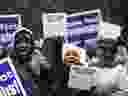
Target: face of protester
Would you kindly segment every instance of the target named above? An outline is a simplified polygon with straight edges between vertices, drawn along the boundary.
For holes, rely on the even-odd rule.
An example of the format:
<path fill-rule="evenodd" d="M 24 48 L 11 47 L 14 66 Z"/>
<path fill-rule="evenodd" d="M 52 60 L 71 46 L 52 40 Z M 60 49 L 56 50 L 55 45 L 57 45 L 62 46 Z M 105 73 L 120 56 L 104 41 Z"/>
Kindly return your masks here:
<path fill-rule="evenodd" d="M 65 48 L 64 51 L 65 51 L 64 54 L 64 63 L 67 64 L 80 64 L 80 49 L 76 48 Z"/>
<path fill-rule="evenodd" d="M 31 37 L 27 34 L 24 35 L 28 38 L 29 39 L 24 38 L 24 36 L 23 37 L 21 33 L 19 37 L 18 36 L 18 41 L 16 38 L 16 43 L 15 48 L 16 46 L 16 54 L 19 56 L 29 56 L 31 54 L 32 46 L 30 38 Z M 21 37 L 20 38 L 20 36 L 21 36 Z M 21 40 L 21 38 L 22 38 L 22 39 Z"/>
<path fill-rule="evenodd" d="M 28 55 L 30 50 L 31 50 L 31 44 L 28 43 L 23 41 L 23 42 L 18 43 L 16 46 L 17 50 L 18 50 L 18 54 L 21 56 L 23 56 Z"/>

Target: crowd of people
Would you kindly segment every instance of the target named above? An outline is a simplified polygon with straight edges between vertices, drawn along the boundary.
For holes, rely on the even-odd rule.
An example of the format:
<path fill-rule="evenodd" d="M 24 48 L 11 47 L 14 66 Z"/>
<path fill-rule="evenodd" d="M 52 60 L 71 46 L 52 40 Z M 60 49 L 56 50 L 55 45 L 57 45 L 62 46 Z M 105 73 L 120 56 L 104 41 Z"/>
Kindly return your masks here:
<path fill-rule="evenodd" d="M 38 96 L 41 96 L 39 95 L 40 93 L 40 86 L 39 88 L 40 82 L 40 67 L 39 63 L 33 61 L 37 60 L 32 58 L 34 58 L 38 56 L 39 59 L 39 53 L 35 51 L 33 51 L 37 49 L 35 45 L 34 40 L 32 38 L 32 33 L 29 31 L 23 30 L 21 30 L 17 32 L 15 36 L 14 48 L 0 48 L 0 60 L 5 59 L 3 58 L 8 58 L 8 56 L 11 60 L 21 81 L 23 86 L 24 86 L 25 89 L 26 87 L 27 96 L 31 95 L 38 92 Z M 36 90 L 34 93 L 34 89 Z"/>
<path fill-rule="evenodd" d="M 8 56 L 10 57 L 12 61 L 21 80 L 27 80 L 32 81 L 32 87 L 26 89 L 27 93 L 40 96 L 40 87 L 42 91 L 43 90 L 41 94 L 45 94 L 49 96 L 51 96 L 54 94 L 58 95 L 62 95 L 62 93 L 64 93 L 71 96 L 74 96 L 76 93 L 81 96 L 90 96 L 102 96 L 111 96 L 114 91 L 114 93 L 118 92 L 122 92 L 120 96 L 125 96 L 127 92 L 124 87 L 122 82 L 126 81 L 127 73 L 128 48 L 127 43 L 127 31 L 125 28 L 121 33 L 120 37 L 116 39 L 110 39 L 112 38 L 104 39 L 98 39 L 97 42 L 97 47 L 92 49 L 86 49 L 86 54 L 89 58 L 88 67 L 96 67 L 100 69 L 99 73 L 103 73 L 102 72 L 107 76 L 108 75 L 109 80 L 108 80 L 97 73 L 99 77 L 97 77 L 97 85 L 89 89 L 91 90 L 80 91 L 80 94 L 76 89 L 68 87 L 69 73 L 70 69 L 69 71 L 71 65 L 65 64 L 64 63 L 62 59 L 62 57 L 63 37 L 52 37 L 44 39 L 41 38 L 40 41 L 36 41 L 32 39 L 32 33 L 26 30 L 20 30 L 20 31 L 16 33 L 15 40 L 15 48 L 11 49 L 1 48 L 0 51 L 0 57 L 1 59 Z M 111 75 L 110 70 L 117 70 L 114 75 Z M 128 85 L 124 84 L 127 90 L 128 86 Z M 108 70 L 108 74 L 103 71 Z M 103 79 L 103 84 L 102 82 L 101 84 L 102 80 Z M 81 64 L 81 66 L 83 65 L 85 64 Z M 113 81 L 112 83 L 109 81 Z M 117 94 L 114 96 L 118 96 Z M 125 73 L 125 78 L 124 76 Z M 126 79 L 121 79 L 124 78 Z M 81 93 L 83 92 L 84 94 Z"/>
<path fill-rule="evenodd" d="M 61 37 L 61 41 L 59 36 L 59 39 L 52 38 L 51 41 L 54 40 L 56 44 L 57 47 L 53 46 L 52 47 L 52 48 L 55 47 L 57 53 L 55 53 L 56 55 L 55 63 L 54 64 L 52 63 L 54 65 L 55 71 L 50 73 L 48 72 L 49 73 L 48 76 L 52 82 L 49 83 L 50 88 L 53 88 L 56 93 L 57 94 L 61 95 L 64 91 L 65 95 L 67 91 L 67 95 L 74 96 L 76 93 L 80 95 L 81 96 L 123 96 L 127 96 L 128 92 L 127 91 L 128 86 L 126 82 L 128 82 L 127 79 L 127 64 L 128 56 L 127 51 L 128 53 L 127 40 L 127 27 L 125 27 L 120 36 L 115 39 L 110 38 L 104 39 L 106 38 L 98 39 L 97 42 L 97 47 L 93 49 L 86 49 L 86 53 L 89 58 L 88 67 L 95 67 L 99 70 L 96 74 L 97 78 L 96 79 L 96 84 L 98 85 L 93 86 L 88 90 L 78 92 L 78 89 L 77 92 L 74 88 L 70 88 L 68 87 L 69 73 L 69 69 L 71 65 L 65 64 L 63 62 L 62 57 L 61 59 L 62 54 L 62 50 L 61 50 L 63 43 L 63 37 Z M 62 93 L 59 94 L 59 92 L 63 92 Z M 54 80 L 53 78 L 52 78 L 50 77 L 54 77 Z M 56 77 L 58 78 L 55 79 L 55 77 Z M 51 52 L 50 56 L 52 54 Z M 53 73 L 52 74 L 52 75 L 49 74 Z M 66 90 L 69 89 L 69 91 Z M 83 65 L 85 64 L 80 64 Z M 74 92 L 75 94 L 73 94 Z M 56 74 L 53 74 L 54 73 Z M 54 81 L 56 82 L 53 82 Z"/>

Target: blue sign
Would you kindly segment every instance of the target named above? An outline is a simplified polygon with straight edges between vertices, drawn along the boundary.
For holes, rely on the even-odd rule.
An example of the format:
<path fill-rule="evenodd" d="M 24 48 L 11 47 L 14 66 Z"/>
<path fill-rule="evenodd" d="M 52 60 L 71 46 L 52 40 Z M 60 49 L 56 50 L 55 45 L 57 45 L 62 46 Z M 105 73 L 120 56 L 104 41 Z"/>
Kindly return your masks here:
<path fill-rule="evenodd" d="M 15 68 L 14 70 L 14 66 L 13 66 L 8 63 L 4 63 L 6 64 L 0 64 L 0 96 L 29 96 L 25 94 L 27 93 L 26 92 L 20 81 L 20 80 L 17 74 L 16 73 Z"/>
<path fill-rule="evenodd" d="M 96 46 L 97 29 L 97 24 L 98 26 L 99 22 L 98 18 L 99 14 L 98 12 L 94 12 L 90 13 L 88 11 L 88 14 L 84 14 L 84 13 L 74 15 L 74 14 L 70 16 L 70 14 L 66 19 L 66 26 L 65 24 L 66 28 L 65 26 L 64 39 L 65 43 L 71 43 L 81 48 L 95 48 Z"/>
<path fill-rule="evenodd" d="M 14 17 L 10 16 L 0 16 L 0 48 L 13 48 L 14 46 L 14 42 L 15 38 L 13 37 L 15 37 L 16 27 L 18 25 L 18 21 L 17 16 L 12 16 Z"/>

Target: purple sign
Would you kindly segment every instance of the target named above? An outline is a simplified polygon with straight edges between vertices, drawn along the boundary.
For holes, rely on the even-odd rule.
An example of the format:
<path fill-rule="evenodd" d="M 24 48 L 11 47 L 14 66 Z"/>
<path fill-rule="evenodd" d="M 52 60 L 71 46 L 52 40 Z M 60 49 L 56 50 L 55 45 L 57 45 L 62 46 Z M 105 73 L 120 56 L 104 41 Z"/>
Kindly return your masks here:
<path fill-rule="evenodd" d="M 16 27 L 18 25 L 18 21 L 17 16 L 12 16 L 14 17 L 10 16 L 0 16 L 0 48 L 13 48 L 14 46 L 14 42 L 15 38 L 13 37 L 15 37 Z"/>
<path fill-rule="evenodd" d="M 70 15 L 66 18 L 66 26 L 65 24 L 66 28 L 65 26 L 64 39 L 65 43 L 70 43 L 81 48 L 95 48 L 96 46 L 97 30 L 97 26 L 99 23 L 99 18 L 98 20 L 99 13 L 97 11 L 93 11 L 95 12 L 82 13 Z"/>
<path fill-rule="evenodd" d="M 5 63 L 0 64 L 0 96 L 27 96 L 26 92 L 21 83 L 19 78 L 13 65 L 9 62 L 8 61 L 7 59 L 5 62 Z"/>

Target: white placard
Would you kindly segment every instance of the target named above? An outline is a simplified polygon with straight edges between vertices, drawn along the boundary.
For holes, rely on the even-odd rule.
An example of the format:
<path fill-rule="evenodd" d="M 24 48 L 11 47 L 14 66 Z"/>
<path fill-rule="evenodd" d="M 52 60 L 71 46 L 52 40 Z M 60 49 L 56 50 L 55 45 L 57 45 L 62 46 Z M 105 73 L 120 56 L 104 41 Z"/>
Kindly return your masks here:
<path fill-rule="evenodd" d="M 99 30 L 100 23 L 102 20 L 101 12 L 100 9 L 98 9 L 94 10 L 86 11 L 78 13 L 74 13 L 70 15 L 66 16 L 66 20 L 64 28 L 64 45 L 62 50 L 63 54 L 62 55 L 64 61 L 64 48 L 67 47 L 74 48 L 72 47 L 76 48 L 74 47 L 80 48 L 80 53 L 84 53 L 82 54 L 80 54 L 80 61 L 82 64 L 86 63 L 85 61 L 87 57 L 88 56 L 84 54 L 86 54 L 86 50 L 85 50 L 88 44 L 90 48 L 91 47 L 95 47 L 96 43 L 96 33 L 99 32 L 100 28 Z M 81 41 L 82 41 L 85 43 L 82 47 Z M 79 39 L 81 37 L 85 39 L 81 40 L 79 40 Z M 74 39 L 74 41 L 70 41 L 70 39 Z"/>
<path fill-rule="evenodd" d="M 81 90 L 88 90 L 92 87 L 90 86 L 95 86 L 96 85 L 94 81 L 94 76 L 93 76 L 95 72 L 95 69 L 93 69 L 89 68 L 91 69 L 87 68 L 89 67 L 83 66 L 72 65 L 70 69 L 69 76 L 68 86 L 71 88 L 77 88 Z M 84 73 L 82 72 L 82 74 L 76 72 L 79 71 L 80 71 L 84 70 L 86 71 Z M 90 74 L 88 74 L 88 71 L 90 71 Z"/>
<path fill-rule="evenodd" d="M 100 28 L 101 26 L 100 30 L 101 29 L 98 34 L 99 37 L 107 38 L 111 38 L 116 39 L 119 35 L 120 37 L 120 32 L 122 28 L 122 27 L 116 24 L 112 24 L 108 22 L 102 22 Z"/>
<path fill-rule="evenodd" d="M 17 29 L 22 26 L 22 17 L 21 19 L 22 15 L 20 14 L 2 14 L 4 15 L 0 15 L 0 18 L 4 18 L 2 17 L 6 18 L 10 17 L 8 18 L 13 17 L 11 18 L 16 17 L 18 22 L 17 23 Z"/>
<path fill-rule="evenodd" d="M 44 38 L 52 37 L 59 36 L 63 36 L 64 32 L 63 34 L 64 30 L 64 25 L 66 14 L 67 13 L 59 12 L 57 13 L 43 13 L 42 16 L 43 30 L 44 34 Z"/>

